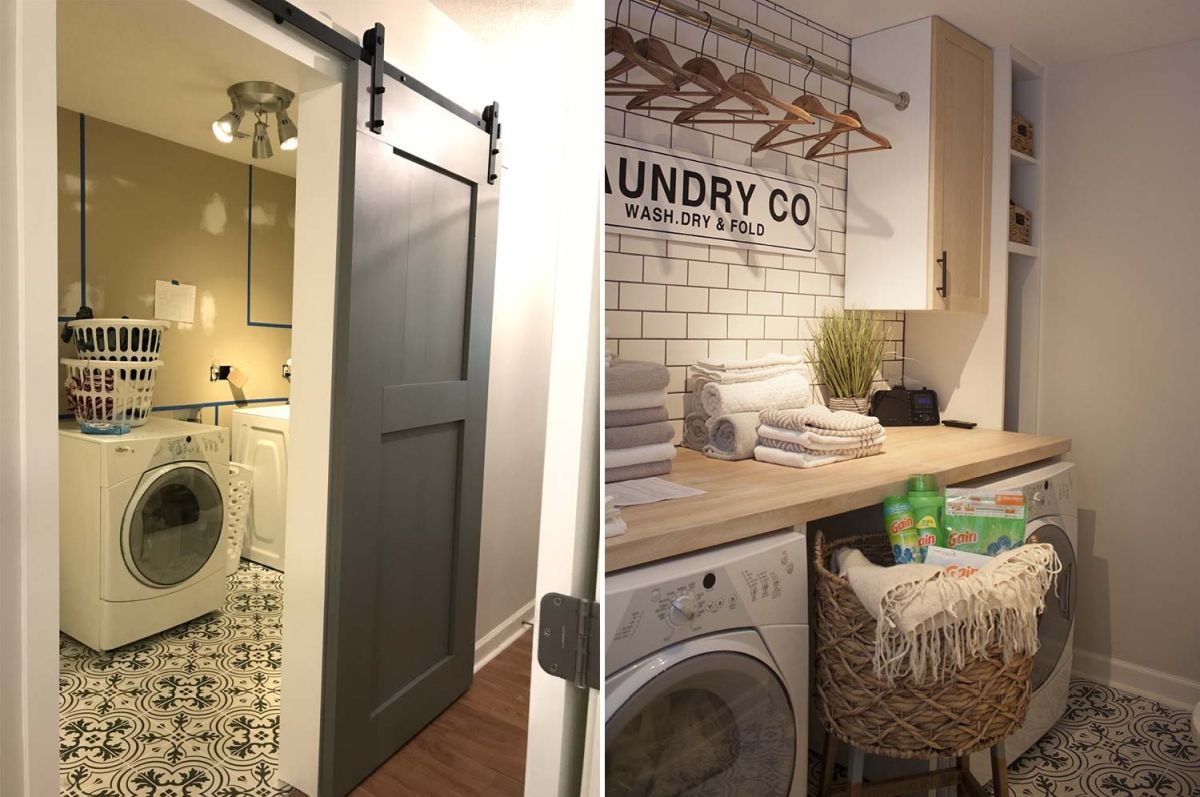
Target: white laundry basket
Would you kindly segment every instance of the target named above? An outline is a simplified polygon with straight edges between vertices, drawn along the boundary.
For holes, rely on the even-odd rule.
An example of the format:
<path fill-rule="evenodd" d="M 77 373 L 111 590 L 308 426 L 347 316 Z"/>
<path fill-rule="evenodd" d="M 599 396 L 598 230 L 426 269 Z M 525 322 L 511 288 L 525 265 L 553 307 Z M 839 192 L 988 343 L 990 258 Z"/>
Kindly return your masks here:
<path fill-rule="evenodd" d="M 138 361 L 153 361 L 159 358 L 163 334 L 169 325 L 166 321 L 139 319 L 123 319 L 101 318 L 97 319 L 79 319 L 68 322 L 67 326 L 71 332 L 78 359 L 93 360 Z"/>
<path fill-rule="evenodd" d="M 229 462 L 229 483 L 226 507 L 226 520 L 225 535 L 227 547 L 227 575 L 231 575 L 238 570 L 247 532 L 253 489 L 253 468 L 241 463 Z"/>
<path fill-rule="evenodd" d="M 79 424 L 126 424 L 130 426 L 142 426 L 146 421 L 152 408 L 157 369 L 162 366 L 162 361 L 136 362 L 114 362 L 95 360 L 65 358 L 60 361 L 66 368 L 66 386 L 69 406 Z"/>

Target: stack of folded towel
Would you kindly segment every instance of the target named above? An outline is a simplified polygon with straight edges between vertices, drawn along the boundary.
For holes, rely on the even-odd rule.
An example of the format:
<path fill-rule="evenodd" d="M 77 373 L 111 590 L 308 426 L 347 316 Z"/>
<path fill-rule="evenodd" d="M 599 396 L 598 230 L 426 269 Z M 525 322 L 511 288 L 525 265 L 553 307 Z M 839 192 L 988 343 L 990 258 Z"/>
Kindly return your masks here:
<path fill-rule="evenodd" d="M 733 460 L 751 458 L 755 444 L 759 412 L 768 409 L 803 408 L 812 402 L 813 393 L 808 370 L 803 357 L 778 354 L 770 354 L 755 360 L 736 361 L 705 359 L 690 368 L 683 444 L 718 459 Z"/>
<path fill-rule="evenodd" d="M 757 432 L 758 443 L 753 452 L 755 458 L 764 462 L 801 468 L 809 468 L 876 454 L 882 451 L 886 435 L 877 418 L 846 411 L 832 411 L 820 404 L 802 409 L 790 410 L 772 410 L 761 413 Z"/>
<path fill-rule="evenodd" d="M 606 483 L 668 474 L 677 451 L 672 443 L 673 429 L 667 421 L 666 395 L 669 373 L 665 366 L 647 362 L 617 360 L 606 368 L 605 397 L 605 429 Z"/>

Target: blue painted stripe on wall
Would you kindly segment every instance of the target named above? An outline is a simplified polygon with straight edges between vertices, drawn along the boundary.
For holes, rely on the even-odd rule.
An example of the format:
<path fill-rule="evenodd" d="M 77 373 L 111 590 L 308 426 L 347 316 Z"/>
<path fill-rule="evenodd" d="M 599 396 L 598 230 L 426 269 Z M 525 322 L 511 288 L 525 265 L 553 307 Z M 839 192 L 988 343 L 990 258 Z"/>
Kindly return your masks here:
<path fill-rule="evenodd" d="M 87 305 L 87 261 L 86 257 L 87 249 L 86 243 L 87 237 L 86 208 L 87 204 L 86 135 L 86 117 L 82 112 L 79 116 L 80 201 L 80 301 L 82 305 Z"/>
<path fill-rule="evenodd" d="M 292 329 L 292 323 L 258 322 L 252 320 L 251 306 L 252 288 L 252 245 L 253 177 L 253 166 L 249 165 L 248 171 L 247 251 L 246 256 L 247 268 L 246 319 L 247 326 L 258 327 Z"/>

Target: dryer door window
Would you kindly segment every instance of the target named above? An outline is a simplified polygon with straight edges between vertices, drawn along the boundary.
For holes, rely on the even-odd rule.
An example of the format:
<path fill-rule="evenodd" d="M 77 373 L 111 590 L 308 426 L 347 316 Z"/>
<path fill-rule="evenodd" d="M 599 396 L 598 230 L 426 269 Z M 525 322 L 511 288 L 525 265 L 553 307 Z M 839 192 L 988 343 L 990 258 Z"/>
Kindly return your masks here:
<path fill-rule="evenodd" d="M 1031 684 L 1035 691 L 1052 675 L 1066 648 L 1074 616 L 1076 571 L 1075 552 L 1064 530 L 1055 521 L 1045 521 L 1039 524 L 1032 524 L 1025 542 L 1037 542 L 1050 544 L 1055 550 L 1062 564 L 1062 570 L 1047 592 L 1045 598 L 1045 609 L 1039 620 L 1039 630 L 1040 648 L 1035 658 Z"/>
<path fill-rule="evenodd" d="M 760 660 L 737 652 L 713 652 L 698 655 L 669 667 L 642 686 L 612 716 L 606 727 L 606 795 L 732 795 L 751 794 L 769 797 L 788 795 L 795 767 L 796 728 L 788 695 L 775 673 Z"/>
<path fill-rule="evenodd" d="M 190 463 L 176 463 L 147 474 L 134 496 L 125 518 L 124 541 L 126 562 L 132 574 L 149 586 L 168 587 L 183 583 L 201 570 L 210 559 L 222 537 L 223 505 L 221 491 L 209 473 L 203 467 Z"/>

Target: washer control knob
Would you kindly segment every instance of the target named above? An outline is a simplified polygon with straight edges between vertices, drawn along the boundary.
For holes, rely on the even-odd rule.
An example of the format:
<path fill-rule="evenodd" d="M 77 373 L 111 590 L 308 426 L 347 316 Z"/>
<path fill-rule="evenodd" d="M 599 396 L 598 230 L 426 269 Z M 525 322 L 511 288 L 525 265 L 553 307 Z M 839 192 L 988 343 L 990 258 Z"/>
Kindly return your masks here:
<path fill-rule="evenodd" d="M 689 623 L 696 617 L 698 609 L 694 596 L 690 595 L 680 595 L 673 600 L 668 611 L 668 620 L 673 625 L 679 625 Z"/>

